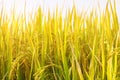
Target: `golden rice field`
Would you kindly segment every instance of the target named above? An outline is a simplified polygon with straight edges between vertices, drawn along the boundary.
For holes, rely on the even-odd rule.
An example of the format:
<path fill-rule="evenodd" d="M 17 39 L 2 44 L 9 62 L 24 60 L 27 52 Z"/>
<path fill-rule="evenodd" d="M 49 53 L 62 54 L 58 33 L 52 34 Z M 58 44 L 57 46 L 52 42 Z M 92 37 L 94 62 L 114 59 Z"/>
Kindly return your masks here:
<path fill-rule="evenodd" d="M 49 12 L 48 15 L 49 16 L 45 16 L 42 11 L 40 7 L 34 15 L 34 17 L 30 16 L 31 17 L 29 21 L 26 21 L 26 17 L 25 15 L 18 17 L 20 18 L 15 18 L 14 13 L 13 11 L 11 18 L 9 19 L 1 10 L 0 17 L 0 80 L 120 80 L 120 26 L 117 15 L 116 11 L 116 7 L 111 4 L 111 2 L 106 3 L 106 8 L 103 12 L 99 11 L 100 15 L 93 9 L 89 14 L 88 16 L 85 11 L 82 12 L 78 14 L 75 7 L 73 5 L 72 11 L 68 10 L 67 15 L 64 19 L 60 13 L 59 15 L 56 8 L 56 10 L 55 15 L 54 13 L 52 17 Z"/>

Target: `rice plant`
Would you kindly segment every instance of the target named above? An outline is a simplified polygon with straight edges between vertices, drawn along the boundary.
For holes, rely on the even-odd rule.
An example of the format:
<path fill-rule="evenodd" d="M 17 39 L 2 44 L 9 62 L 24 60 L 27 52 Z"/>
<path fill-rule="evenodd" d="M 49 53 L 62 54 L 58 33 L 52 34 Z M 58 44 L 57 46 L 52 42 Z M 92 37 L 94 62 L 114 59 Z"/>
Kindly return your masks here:
<path fill-rule="evenodd" d="M 106 9 L 103 12 L 99 10 L 100 14 L 99 16 L 97 12 L 94 8 L 87 16 L 86 12 L 77 13 L 75 6 L 73 6 L 72 10 L 68 10 L 67 14 L 66 15 L 64 19 L 61 14 L 59 14 L 56 9 L 55 15 L 54 13 L 52 17 L 48 11 L 48 16 L 44 15 L 41 9 L 41 7 L 39 7 L 33 18 L 30 16 L 28 17 L 31 17 L 29 21 L 26 21 L 26 15 L 19 16 L 18 18 L 14 16 L 14 11 L 11 18 L 8 18 L 3 9 L 0 14 L 0 80 L 119 80 L 120 78 L 120 63 L 119 65 L 120 59 L 120 26 L 117 15 L 116 10 L 115 2 L 114 1 L 114 6 L 108 1 L 106 5 Z"/>

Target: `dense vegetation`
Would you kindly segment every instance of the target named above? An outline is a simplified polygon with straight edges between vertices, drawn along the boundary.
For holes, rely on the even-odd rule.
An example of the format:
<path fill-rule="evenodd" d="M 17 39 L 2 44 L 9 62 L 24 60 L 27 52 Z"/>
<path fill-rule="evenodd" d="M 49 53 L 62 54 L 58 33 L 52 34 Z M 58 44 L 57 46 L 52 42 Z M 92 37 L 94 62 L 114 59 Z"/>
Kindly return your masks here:
<path fill-rule="evenodd" d="M 111 2 L 106 3 L 106 8 L 103 12 L 99 11 L 100 15 L 95 11 L 97 10 L 93 10 L 88 14 L 90 15 L 86 15 L 86 12 L 82 12 L 78 14 L 74 5 L 72 11 L 68 10 L 68 12 L 65 18 L 61 17 L 63 16 L 57 12 L 51 16 L 49 12 L 47 17 L 42 12 L 41 8 L 40 7 L 34 16 L 34 17 L 27 21 L 25 15 L 21 16 L 17 19 L 14 15 L 14 12 L 10 19 L 2 11 L 0 15 L 0 80 L 119 80 L 120 78 L 120 31 L 120 27 L 117 16 L 115 4 L 111 6 Z"/>

